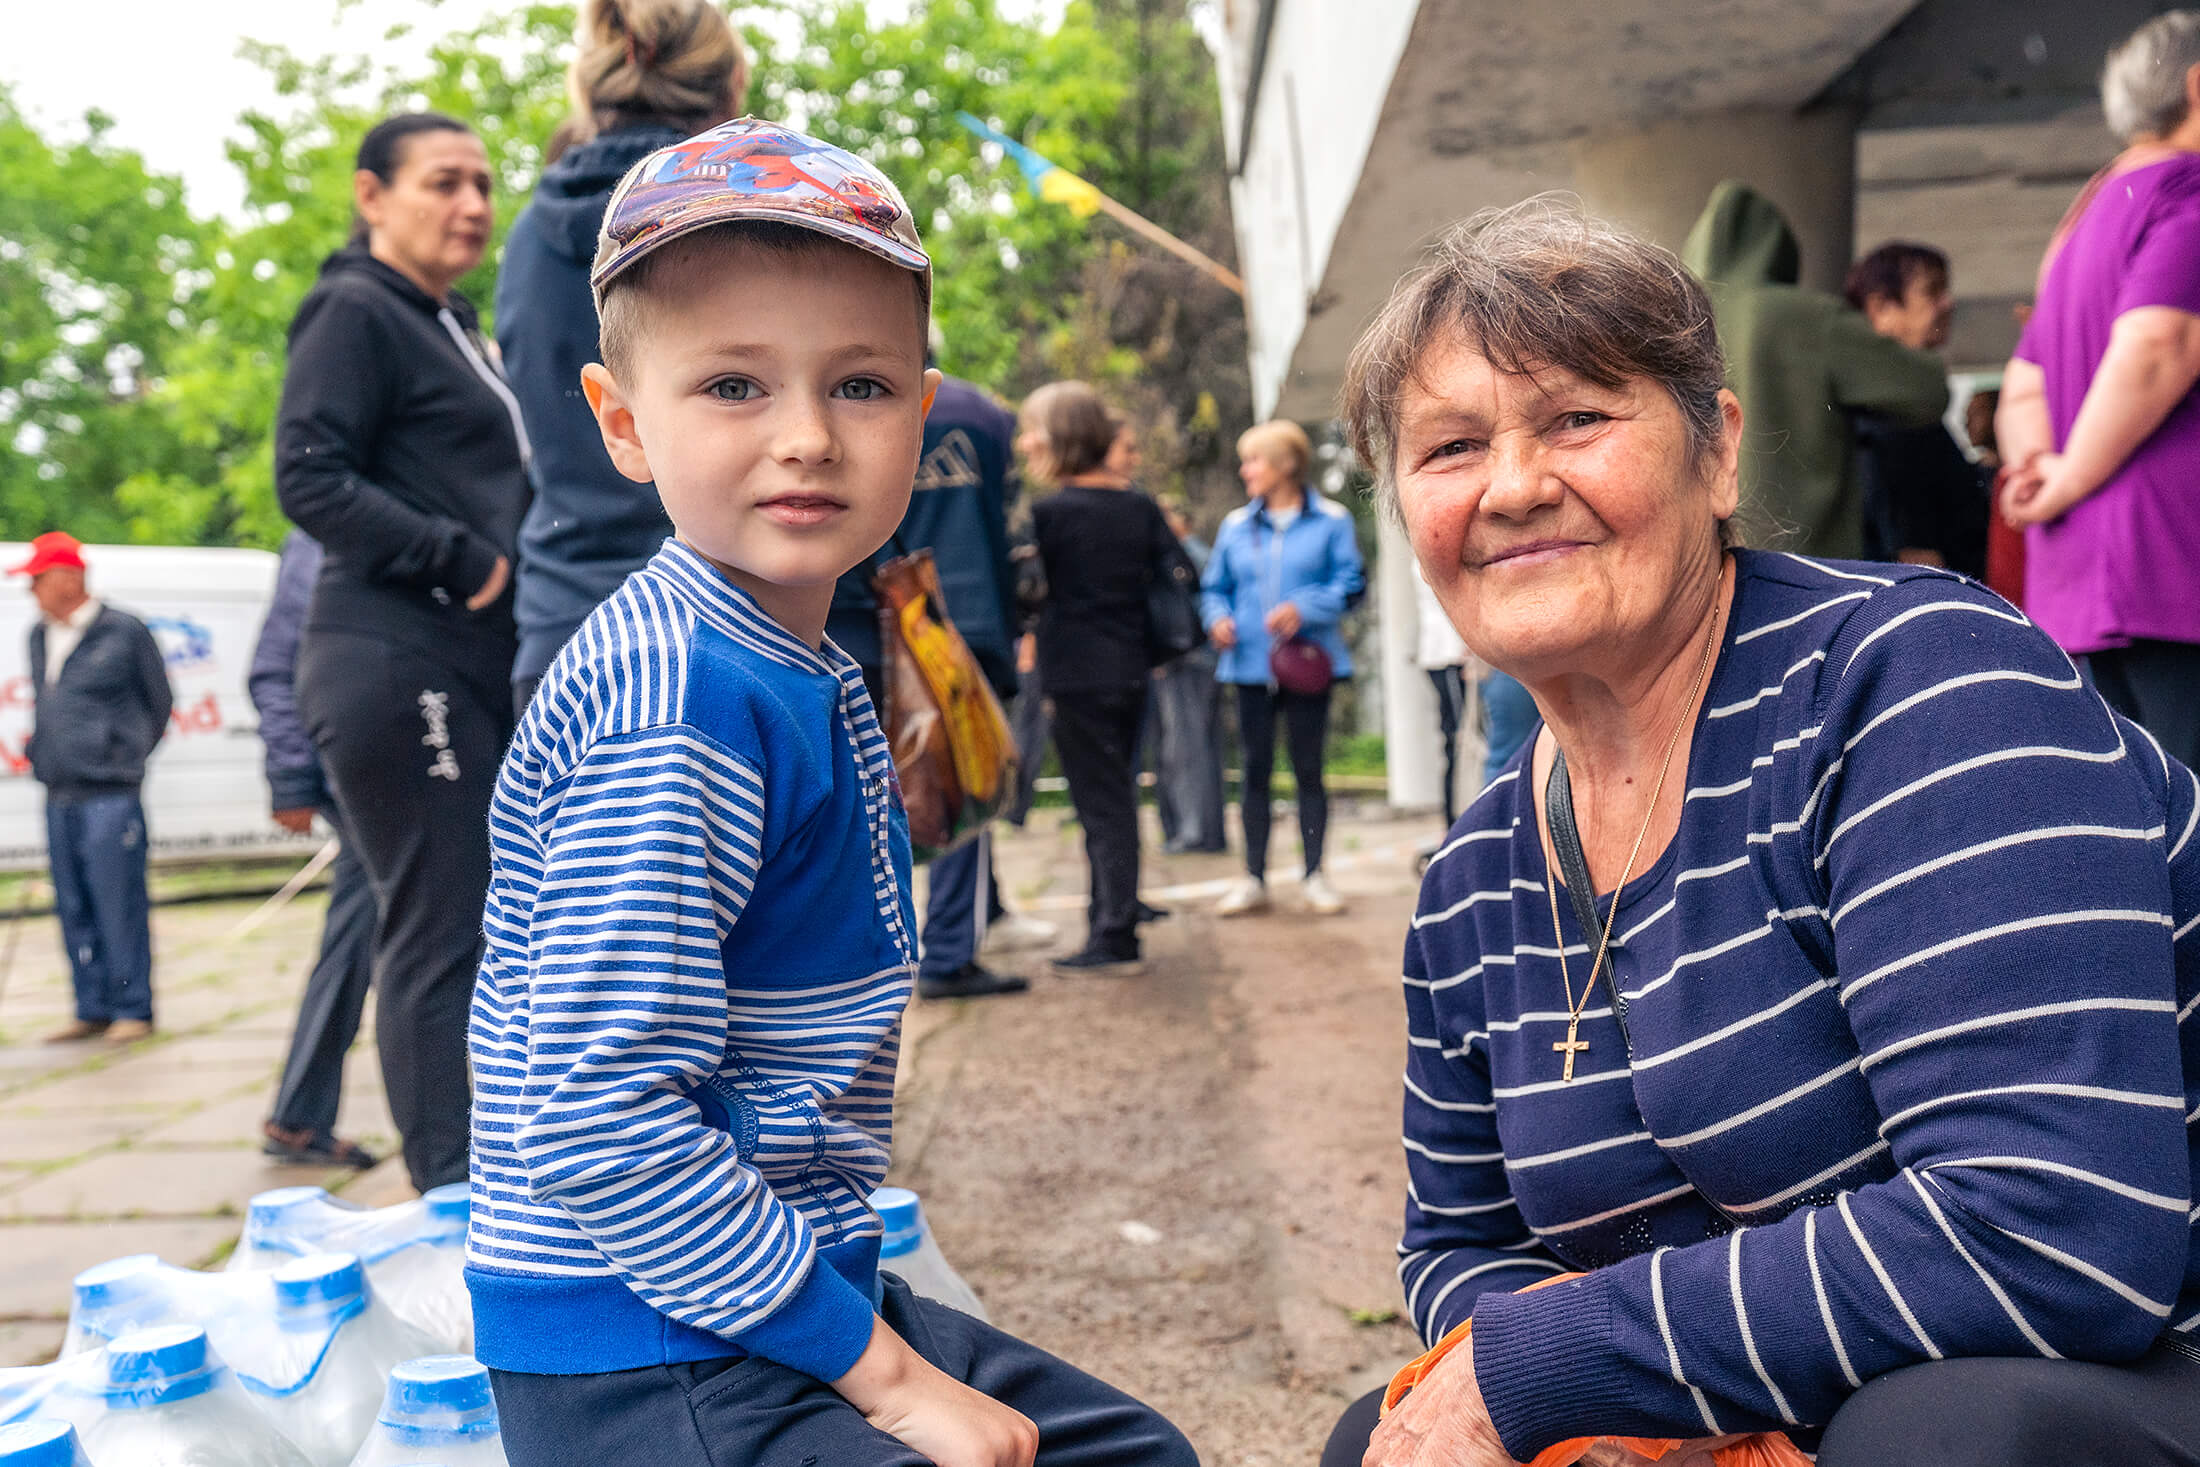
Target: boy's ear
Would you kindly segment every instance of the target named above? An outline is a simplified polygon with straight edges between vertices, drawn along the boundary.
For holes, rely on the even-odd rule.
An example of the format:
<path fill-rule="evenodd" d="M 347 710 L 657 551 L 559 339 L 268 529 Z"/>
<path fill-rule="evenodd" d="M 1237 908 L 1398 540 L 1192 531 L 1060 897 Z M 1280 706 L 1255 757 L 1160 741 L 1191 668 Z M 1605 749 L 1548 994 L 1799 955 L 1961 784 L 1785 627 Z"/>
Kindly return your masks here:
<path fill-rule="evenodd" d="M 645 450 L 639 437 L 634 413 L 617 381 L 601 363 L 591 363 L 584 367 L 581 376 L 583 393 L 597 421 L 606 450 L 615 468 L 624 476 L 638 483 L 651 483 L 655 477 L 648 464 Z"/>
<path fill-rule="evenodd" d="M 935 401 L 937 392 L 943 380 L 943 373 L 937 369 L 927 369 L 922 380 L 923 384 L 921 398 L 923 416 L 928 417 Z"/>

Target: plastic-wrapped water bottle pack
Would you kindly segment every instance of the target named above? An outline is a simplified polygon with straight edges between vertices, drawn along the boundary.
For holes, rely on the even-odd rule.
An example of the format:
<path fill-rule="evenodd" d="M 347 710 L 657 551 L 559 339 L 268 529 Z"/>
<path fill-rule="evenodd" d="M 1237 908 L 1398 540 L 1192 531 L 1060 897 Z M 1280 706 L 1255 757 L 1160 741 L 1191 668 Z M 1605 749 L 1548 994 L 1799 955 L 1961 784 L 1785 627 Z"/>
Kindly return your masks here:
<path fill-rule="evenodd" d="M 310 1253 L 345 1252 L 356 1254 L 366 1266 L 375 1288 L 398 1316 L 424 1330 L 445 1353 L 470 1353 L 473 1346 L 472 1316 L 462 1273 L 468 1216 L 468 1187 L 463 1182 L 433 1189 L 416 1201 L 371 1211 L 348 1206 L 318 1187 L 283 1188 L 259 1194 L 250 1200 L 243 1237 L 227 1264 L 230 1271 L 266 1270 Z"/>
<path fill-rule="evenodd" d="M 1 1467 L 346 1467 L 356 1458 L 390 1467 L 504 1467 L 488 1373 L 461 1351 L 471 1350 L 471 1310 L 462 1275 L 467 1189 L 441 1188 L 412 1204 L 370 1211 L 342 1205 L 320 1188 L 285 1188 L 253 1198 L 244 1235 L 227 1271 L 211 1273 L 177 1267 L 148 1254 L 116 1259 L 78 1275 L 62 1358 L 48 1366 L 0 1371 Z"/>
<path fill-rule="evenodd" d="M 211 1273 L 177 1267 L 148 1254 L 115 1259 L 77 1276 L 63 1357 L 47 1366 L 0 1370 L 0 1467 L 507 1467 L 487 1371 L 471 1357 L 472 1315 L 462 1272 L 468 1200 L 464 1186 L 438 1189 L 413 1204 L 371 1211 L 345 1206 L 318 1188 L 285 1188 L 252 1198 L 244 1236 L 226 1271 Z M 903 1277 L 917 1293 L 984 1319 L 983 1304 L 940 1254 L 915 1192 L 884 1187 L 871 1200 L 885 1227 L 880 1266 Z"/>

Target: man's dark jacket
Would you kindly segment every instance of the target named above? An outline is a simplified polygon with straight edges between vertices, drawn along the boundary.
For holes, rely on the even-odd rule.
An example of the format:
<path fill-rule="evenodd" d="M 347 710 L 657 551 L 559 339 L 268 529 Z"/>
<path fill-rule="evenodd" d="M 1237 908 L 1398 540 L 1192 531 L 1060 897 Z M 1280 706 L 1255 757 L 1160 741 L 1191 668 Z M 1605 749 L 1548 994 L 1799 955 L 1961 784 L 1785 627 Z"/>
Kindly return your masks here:
<path fill-rule="evenodd" d="M 901 551 L 933 550 L 947 612 L 998 693 L 1009 698 L 1016 692 L 1014 576 L 1009 557 L 1007 513 L 1019 490 L 1013 455 L 1014 417 L 972 384 L 949 377 L 943 381 L 926 422 L 914 493 L 896 538 Z M 867 564 L 844 574 L 836 586 L 827 626 L 828 636 L 871 674 L 881 663 L 875 596 L 868 583 L 873 568 Z"/>
<path fill-rule="evenodd" d="M 321 546 L 303 531 L 293 529 L 282 545 L 273 598 L 255 647 L 248 677 L 248 691 L 257 711 L 273 810 L 322 809 L 332 804 L 316 750 L 297 707 L 295 692 L 297 658 L 303 625 L 323 558 Z"/>
<path fill-rule="evenodd" d="M 557 652 L 593 610 L 657 552 L 672 530 L 653 485 L 629 481 L 613 467 L 581 390 L 580 370 L 600 359 L 598 323 L 588 277 L 609 196 L 628 168 L 655 149 L 682 141 L 683 133 L 673 128 L 640 124 L 616 129 L 572 148 L 547 167 L 508 236 L 495 292 L 495 321 L 499 349 L 531 439 L 534 498 L 520 529 L 516 574 L 519 647 L 511 677 L 517 682 L 541 678 Z"/>
<path fill-rule="evenodd" d="M 33 775 L 55 796 L 86 796 L 134 791 L 141 785 L 148 757 L 165 732 L 174 703 L 162 654 L 146 625 L 128 613 L 103 605 L 50 687 L 47 682 L 47 630 L 43 619 L 29 633 L 30 668 L 35 700 L 34 725 L 28 751 Z"/>

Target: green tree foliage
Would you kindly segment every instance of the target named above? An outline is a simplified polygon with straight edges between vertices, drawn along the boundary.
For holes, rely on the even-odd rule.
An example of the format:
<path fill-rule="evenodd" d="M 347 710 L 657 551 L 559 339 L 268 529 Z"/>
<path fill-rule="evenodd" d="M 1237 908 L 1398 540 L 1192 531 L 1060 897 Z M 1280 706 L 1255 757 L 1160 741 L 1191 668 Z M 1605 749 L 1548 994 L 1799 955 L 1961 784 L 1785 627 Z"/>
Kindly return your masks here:
<path fill-rule="evenodd" d="M 19 536 L 62 522 L 83 536 L 160 543 L 275 543 L 284 524 L 273 497 L 271 441 L 290 315 L 350 225 L 351 161 L 364 130 L 390 110 L 432 108 L 465 119 L 482 134 L 499 188 L 498 232 L 486 262 L 459 287 L 487 313 L 502 236 L 534 185 L 548 136 L 563 118 L 574 6 L 519 5 L 468 31 L 440 33 L 433 0 L 421 0 L 416 24 L 438 36 L 422 64 L 398 70 L 253 44 L 247 52 L 277 82 L 277 105 L 241 116 L 228 150 L 247 187 L 241 219 L 194 221 L 174 180 L 154 177 L 94 125 L 85 143 L 51 147 L 0 100 L 0 389 L 0 534 Z M 1010 19 L 993 0 L 916 0 L 899 19 L 875 19 L 860 0 L 767 0 L 736 6 L 756 58 L 749 111 L 787 118 L 874 160 L 905 189 L 935 255 L 946 367 L 1012 399 L 1056 375 L 1097 379 L 1132 413 L 1149 453 L 1149 482 L 1232 503 L 1230 439 L 1249 413 L 1242 311 L 1235 295 L 1100 218 L 1085 221 L 1028 195 L 1020 176 L 953 121 L 958 108 L 982 116 L 1224 261 L 1232 257 L 1213 67 L 1179 0 L 1073 0 L 1057 20 Z"/>
<path fill-rule="evenodd" d="M 133 472 L 186 469 L 190 456 L 169 425 L 156 385 L 189 342 L 207 261 L 208 231 L 186 211 L 179 181 L 149 173 L 138 156 L 109 142 L 105 118 L 92 115 L 83 142 L 50 145 L 19 115 L 5 89 L 0 92 L 0 308 L 0 533 L 19 539 L 65 522 L 86 538 L 123 538 L 130 530 L 113 488 Z"/>

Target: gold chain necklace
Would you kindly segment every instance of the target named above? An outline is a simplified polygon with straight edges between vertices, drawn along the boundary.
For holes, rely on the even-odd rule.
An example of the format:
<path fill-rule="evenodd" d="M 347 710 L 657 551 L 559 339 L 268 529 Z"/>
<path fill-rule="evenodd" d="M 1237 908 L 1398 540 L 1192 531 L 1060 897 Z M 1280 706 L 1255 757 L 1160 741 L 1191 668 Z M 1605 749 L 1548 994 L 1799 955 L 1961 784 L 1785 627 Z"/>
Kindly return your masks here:
<path fill-rule="evenodd" d="M 1681 734 L 1687 726 L 1711 664 L 1719 621 L 1719 608 L 1716 601 L 1691 688 L 1667 742 L 1647 810 L 1614 890 L 1613 901 L 1585 984 L 1578 1002 L 1574 997 L 1555 895 L 1558 877 L 1555 850 L 1546 848 L 1546 887 L 1552 926 L 1569 1009 L 1566 1040 L 1552 1043 L 1553 1050 L 1564 1055 L 1562 1083 L 1572 1083 L 1577 1055 L 1589 1051 L 1589 1042 L 1578 1040 L 1578 1026 L 1605 964 L 1621 898 L 1657 810 L 1658 803 Z M 1617 1004 L 1616 979 L 1612 983 Z"/>

